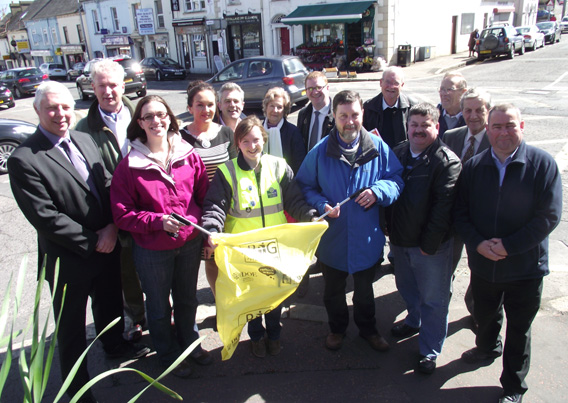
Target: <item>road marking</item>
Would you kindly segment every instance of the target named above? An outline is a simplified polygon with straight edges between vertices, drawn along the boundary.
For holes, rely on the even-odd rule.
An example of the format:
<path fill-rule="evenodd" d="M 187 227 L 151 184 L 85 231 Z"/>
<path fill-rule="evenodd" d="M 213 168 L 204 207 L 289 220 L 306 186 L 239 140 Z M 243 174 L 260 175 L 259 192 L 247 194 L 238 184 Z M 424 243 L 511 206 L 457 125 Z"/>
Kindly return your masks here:
<path fill-rule="evenodd" d="M 568 143 L 566 144 L 565 144 L 561 151 L 554 157 L 556 161 L 560 172 L 564 172 L 568 166 Z"/>
<path fill-rule="evenodd" d="M 564 77 L 568 75 L 568 72 L 564 72 L 559 78 L 552 83 L 543 88 L 546 90 L 549 89 L 553 89 L 556 84 L 563 80 Z"/>
<path fill-rule="evenodd" d="M 529 141 L 525 142 L 530 145 L 542 145 L 547 144 L 564 143 L 568 142 L 568 139 L 553 139 L 551 140 Z"/>

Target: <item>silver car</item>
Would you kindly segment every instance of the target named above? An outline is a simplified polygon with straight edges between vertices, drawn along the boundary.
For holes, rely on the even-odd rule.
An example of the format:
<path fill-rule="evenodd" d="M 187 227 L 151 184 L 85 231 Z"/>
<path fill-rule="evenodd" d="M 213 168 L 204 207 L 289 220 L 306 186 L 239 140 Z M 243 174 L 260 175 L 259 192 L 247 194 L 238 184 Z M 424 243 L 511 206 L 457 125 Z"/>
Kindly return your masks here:
<path fill-rule="evenodd" d="M 518 33 L 522 34 L 524 36 L 525 48 L 528 50 L 534 50 L 541 47 L 544 47 L 545 43 L 545 38 L 543 33 L 539 31 L 538 27 L 535 24 L 530 26 L 526 26 L 516 27 Z"/>
<path fill-rule="evenodd" d="M 61 80 L 65 80 L 67 77 L 67 72 L 63 64 L 51 63 L 44 63 L 39 66 L 39 68 L 43 73 L 48 75 L 49 79 L 54 80 L 58 79 Z"/>

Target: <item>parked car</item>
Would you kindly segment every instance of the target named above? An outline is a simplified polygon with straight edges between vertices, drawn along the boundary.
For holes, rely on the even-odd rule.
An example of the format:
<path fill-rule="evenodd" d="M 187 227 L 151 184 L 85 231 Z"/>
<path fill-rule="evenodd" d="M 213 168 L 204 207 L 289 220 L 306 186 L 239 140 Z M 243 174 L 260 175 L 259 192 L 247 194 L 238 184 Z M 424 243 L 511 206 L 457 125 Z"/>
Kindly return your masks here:
<path fill-rule="evenodd" d="M 561 21 L 559 25 L 560 25 L 561 33 L 567 33 L 568 31 L 568 16 L 564 16 Z"/>
<path fill-rule="evenodd" d="M 541 32 L 545 35 L 545 42 L 550 44 L 554 44 L 555 42 L 559 42 L 561 38 L 561 32 L 560 25 L 555 21 L 548 21 L 544 22 L 540 22 L 536 24 Z"/>
<path fill-rule="evenodd" d="M 41 82 L 49 80 L 48 74 L 43 73 L 40 69 L 33 67 L 25 67 L 23 68 L 17 68 L 4 71 L 0 73 L 0 85 L 5 86 L 11 90 L 15 98 L 21 98 L 27 94 L 34 94 L 37 88 L 41 83 Z"/>
<path fill-rule="evenodd" d="M 71 69 L 67 70 L 67 80 L 70 81 L 76 80 L 76 78 L 80 76 L 86 64 L 85 62 L 78 62 L 73 65 Z"/>
<path fill-rule="evenodd" d="M 127 56 L 120 56 L 118 57 L 113 57 L 112 60 L 118 63 L 124 68 L 125 72 L 124 83 L 125 81 L 125 94 L 135 93 L 140 97 L 147 95 L 147 82 L 141 67 L 139 63 Z M 83 100 L 88 100 L 90 96 L 94 96 L 94 92 L 92 86 L 92 79 L 90 73 L 94 64 L 102 60 L 103 59 L 93 59 L 86 64 L 81 75 L 77 78 L 76 82 L 77 90 L 79 94 L 79 98 Z"/>
<path fill-rule="evenodd" d="M 64 64 L 48 63 L 42 63 L 39 68 L 43 73 L 48 75 L 49 79 L 53 80 L 58 79 L 64 80 L 67 75 Z"/>
<path fill-rule="evenodd" d="M 11 154 L 22 142 L 36 131 L 37 126 L 24 121 L 11 119 L 0 119 L 0 174 L 4 174 L 7 173 L 7 161 Z"/>
<path fill-rule="evenodd" d="M 538 30 L 540 29 L 535 25 L 517 27 L 517 32 L 523 35 L 526 49 L 534 50 L 541 47 L 544 47 L 545 41 L 544 34 Z"/>
<path fill-rule="evenodd" d="M 9 88 L 0 85 L 0 105 L 2 106 L 6 106 L 9 108 L 11 108 L 15 106 L 15 102 L 13 96 L 13 95 Z"/>
<path fill-rule="evenodd" d="M 182 79 L 186 79 L 186 71 L 180 64 L 171 58 L 163 57 L 150 57 L 142 60 L 140 64 L 145 75 L 146 79 L 155 79 L 158 81 L 162 81 L 169 78 Z"/>
<path fill-rule="evenodd" d="M 271 57 L 257 56 L 238 60 L 225 67 L 208 81 L 217 90 L 227 82 L 233 82 L 241 86 L 245 94 L 245 102 L 247 107 L 260 107 L 267 90 L 277 86 L 282 87 L 290 94 L 291 102 L 304 105 L 307 101 L 306 91 L 304 83 L 308 71 L 297 56 L 275 56 Z"/>
<path fill-rule="evenodd" d="M 507 25 L 502 25 L 500 26 L 493 26 L 483 29 L 478 40 L 477 39 L 476 49 L 478 53 L 478 59 L 482 60 L 486 58 L 501 55 L 507 55 L 509 59 L 513 59 L 515 54 L 523 55 L 525 51 L 524 35 L 518 33 L 514 27 Z"/>

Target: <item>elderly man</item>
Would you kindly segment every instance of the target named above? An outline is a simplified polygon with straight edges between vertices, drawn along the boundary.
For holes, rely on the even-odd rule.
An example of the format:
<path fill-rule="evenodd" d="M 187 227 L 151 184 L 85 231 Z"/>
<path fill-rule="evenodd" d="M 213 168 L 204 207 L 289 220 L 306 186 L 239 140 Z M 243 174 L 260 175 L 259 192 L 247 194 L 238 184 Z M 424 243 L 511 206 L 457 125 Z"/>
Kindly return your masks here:
<path fill-rule="evenodd" d="M 129 150 L 129 143 L 126 137 L 126 130 L 134 110 L 134 106 L 124 94 L 125 88 L 123 66 L 109 59 L 105 59 L 94 64 L 91 72 L 92 84 L 96 99 L 89 109 L 88 115 L 79 121 L 75 129 L 90 134 L 95 141 L 101 154 L 107 170 L 113 174 L 116 167 Z M 129 233 L 120 232 L 119 239 L 122 247 L 121 256 L 121 271 L 123 294 L 125 303 L 126 313 L 128 318 L 124 335 L 127 340 L 138 340 L 142 335 L 142 327 L 145 323 L 145 317 L 144 298 L 132 256 L 132 239 Z"/>
<path fill-rule="evenodd" d="M 470 88 L 463 95 L 460 102 L 462 113 L 466 126 L 446 131 L 442 139 L 445 144 L 457 155 L 459 156 L 463 164 L 475 155 L 490 147 L 489 141 L 486 132 L 486 126 L 488 114 L 491 107 L 491 97 L 487 92 L 474 88 Z M 460 236 L 454 232 L 453 261 L 453 271 L 455 272 L 461 258 L 464 244 Z M 473 299 L 471 295 L 471 287 L 468 287 L 465 297 L 466 306 L 469 312 L 473 315 Z M 477 326 L 474 320 L 474 329 Z"/>
<path fill-rule="evenodd" d="M 407 140 L 407 121 L 408 111 L 416 102 L 411 98 L 401 92 L 404 85 L 404 74 L 401 67 L 391 66 L 384 71 L 380 81 L 381 93 L 370 100 L 366 101 L 363 107 L 364 111 L 363 126 L 368 132 L 377 129 L 380 135 L 391 149 Z"/>
<path fill-rule="evenodd" d="M 332 100 L 329 93 L 329 87 L 327 77 L 321 71 L 314 71 L 307 75 L 305 81 L 305 86 L 310 103 L 301 110 L 298 115 L 297 126 L 301 133 L 304 140 L 304 144 L 308 152 L 324 137 L 328 135 L 334 126 L 334 121 L 331 106 Z"/>
<path fill-rule="evenodd" d="M 354 284 L 354 319 L 360 334 L 375 350 L 384 351 L 389 349 L 388 343 L 377 331 L 375 316 L 375 305 L 373 289 L 374 267 L 381 257 L 385 238 L 379 224 L 379 206 L 388 206 L 396 200 L 403 186 L 401 177 L 402 167 L 392 152 L 385 143 L 362 128 L 363 111 L 360 95 L 353 91 L 341 91 L 333 99 L 333 114 L 335 121 L 335 129 L 308 153 L 298 173 L 297 179 L 302 189 L 307 202 L 322 214 L 329 211 L 329 228 L 322 237 L 317 253 L 323 271 L 325 284 L 324 299 L 331 331 L 326 339 L 325 347 L 333 351 L 341 348 L 349 320 L 349 314 L 345 296 L 346 278 L 352 273 Z M 355 199 L 339 208 L 336 204 L 357 191 L 362 191 Z"/>
<path fill-rule="evenodd" d="M 463 75 L 457 72 L 449 72 L 444 75 L 439 90 L 440 99 L 441 103 L 437 105 L 440 112 L 440 116 L 439 125 L 440 123 L 439 135 L 443 137 L 444 134 L 447 130 L 465 126 L 465 122 L 461 111 L 460 102 L 462 95 L 467 91 L 467 83 Z"/>
<path fill-rule="evenodd" d="M 218 112 L 216 116 L 216 122 L 221 125 L 230 127 L 234 132 L 239 122 L 246 116 L 243 114 L 244 104 L 244 92 L 238 84 L 230 82 L 228 82 L 221 87 L 217 93 L 217 100 Z"/>
<path fill-rule="evenodd" d="M 66 378 L 75 363 L 86 347 L 85 314 L 87 299 L 91 296 L 93 316 L 97 331 L 101 330 L 117 317 L 122 317 L 123 309 L 120 280 L 120 246 L 116 244 L 117 228 L 112 221 L 109 192 L 111 176 L 105 168 L 97 146 L 89 135 L 69 129 L 74 119 L 74 100 L 68 89 L 61 83 L 49 81 L 41 84 L 36 93 L 34 107 L 40 121 L 37 131 L 16 150 L 8 160 L 11 187 L 19 207 L 38 233 L 38 261 L 40 268 L 46 255 L 46 278 L 54 295 L 54 309 L 56 318 L 61 313 L 58 341 L 62 378 Z M 111 357 L 139 358 L 147 354 L 150 350 L 144 346 L 125 342 L 121 336 L 123 325 L 122 321 L 100 337 L 105 351 Z M 68 390 L 71 397 L 89 380 L 86 359 L 79 368 Z M 54 267 L 59 259 L 59 277 L 55 288 Z M 85 402 L 96 401 L 90 392 L 83 398 Z M 63 310 L 62 291 L 67 286 Z"/>
<path fill-rule="evenodd" d="M 471 284 L 474 301 L 474 316 L 479 325 L 476 338 L 476 347 L 465 352 L 461 357 L 465 362 L 478 364 L 490 362 L 503 354 L 503 370 L 500 379 L 504 393 L 498 402 L 520 402 L 528 387 L 525 381 L 530 365 L 531 325 L 539 309 L 544 276 L 548 274 L 548 236 L 559 223 L 562 209 L 562 187 L 560 175 L 556 162 L 548 153 L 523 142 L 524 123 L 519 110 L 509 103 L 493 107 L 489 113 L 487 132 L 491 148 L 474 157 L 465 164 L 459 186 L 455 215 L 455 224 L 466 245 L 469 265 L 472 272 Z M 507 329 L 504 349 L 501 340 L 500 333 L 503 322 L 503 309 L 507 317 Z"/>
<path fill-rule="evenodd" d="M 394 152 L 404 167 L 403 179 L 406 185 L 399 198 L 386 212 L 391 244 L 397 264 L 395 274 L 397 287 L 406 304 L 408 313 L 404 323 L 393 327 L 391 333 L 397 338 L 408 337 L 419 332 L 418 338 L 420 354 L 417 369 L 421 373 L 432 374 L 436 367 L 436 358 L 441 352 L 447 333 L 452 264 L 451 214 L 455 196 L 455 187 L 461 168 L 460 159 L 438 139 L 438 110 L 433 105 L 425 103 L 411 107 L 408 118 L 408 142 L 396 147 Z"/>

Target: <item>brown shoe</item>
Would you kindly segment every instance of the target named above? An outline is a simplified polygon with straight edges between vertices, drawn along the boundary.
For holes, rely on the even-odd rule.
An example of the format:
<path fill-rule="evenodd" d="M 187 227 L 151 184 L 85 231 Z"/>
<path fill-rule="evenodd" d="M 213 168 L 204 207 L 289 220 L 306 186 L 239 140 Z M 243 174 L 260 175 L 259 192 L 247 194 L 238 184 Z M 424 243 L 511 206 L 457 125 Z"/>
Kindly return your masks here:
<path fill-rule="evenodd" d="M 380 334 L 376 333 L 377 334 L 367 335 L 361 335 L 362 338 L 366 340 L 373 349 L 379 351 L 383 352 L 389 350 L 390 348 L 389 344 L 388 343 Z"/>
<path fill-rule="evenodd" d="M 280 340 L 272 340 L 268 339 L 268 353 L 273 356 L 274 356 L 278 355 L 281 351 L 281 347 Z"/>
<path fill-rule="evenodd" d="M 252 354 L 259 358 L 263 358 L 266 357 L 266 344 L 264 339 L 260 339 L 259 341 L 255 341 L 251 340 Z"/>
<path fill-rule="evenodd" d="M 346 334 L 331 333 L 330 332 L 326 338 L 325 345 L 327 349 L 334 351 L 339 350 L 342 346 L 343 340 Z"/>

